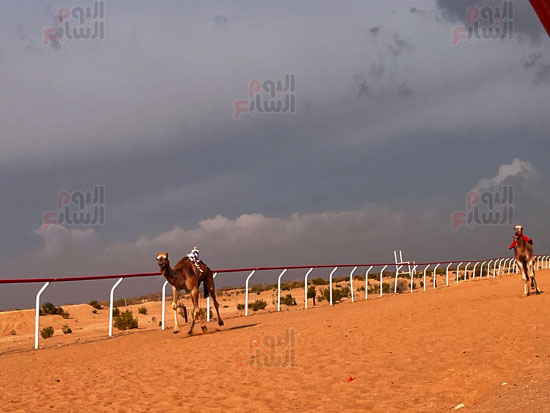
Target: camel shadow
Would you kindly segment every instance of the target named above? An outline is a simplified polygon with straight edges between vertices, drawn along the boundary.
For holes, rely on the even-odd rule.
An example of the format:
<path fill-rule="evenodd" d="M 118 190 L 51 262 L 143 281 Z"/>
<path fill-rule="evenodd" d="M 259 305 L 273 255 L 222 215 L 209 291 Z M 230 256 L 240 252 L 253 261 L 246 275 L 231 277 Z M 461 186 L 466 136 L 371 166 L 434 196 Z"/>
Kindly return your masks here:
<path fill-rule="evenodd" d="M 190 335 L 188 334 L 184 334 L 182 338 L 187 338 L 196 337 L 213 334 L 220 333 L 228 331 L 240 330 L 241 329 L 250 328 L 258 325 L 261 323 L 250 323 L 252 324 L 248 324 L 226 328 L 219 328 L 217 327 L 212 329 L 208 329 L 206 332 L 202 332 L 201 333 L 200 328 L 193 332 L 194 333 Z"/>

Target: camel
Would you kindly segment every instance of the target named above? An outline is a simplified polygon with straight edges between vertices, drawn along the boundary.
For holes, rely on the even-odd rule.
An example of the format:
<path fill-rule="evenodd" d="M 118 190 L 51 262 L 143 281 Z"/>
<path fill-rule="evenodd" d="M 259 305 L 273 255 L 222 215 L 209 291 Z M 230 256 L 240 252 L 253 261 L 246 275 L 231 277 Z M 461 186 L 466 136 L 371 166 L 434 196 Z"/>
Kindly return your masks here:
<path fill-rule="evenodd" d="M 202 261 L 200 264 L 202 271 L 201 273 L 187 256 L 181 259 L 172 270 L 168 257 L 168 252 L 160 252 L 156 258 L 161 272 L 172 286 L 173 295 L 172 304 L 175 324 L 173 334 L 179 333 L 179 328 L 177 316 L 177 303 L 179 296 L 180 290 L 184 289 L 190 293 L 193 305 L 192 323 L 188 333 L 192 334 L 199 311 L 199 288 L 201 281 L 204 287 L 205 297 L 211 296 L 213 302 L 217 313 L 219 327 L 224 325 L 220 316 L 218 303 L 215 292 L 214 278 L 211 270 Z M 206 331 L 206 326 L 203 325 L 201 330 Z"/>
<path fill-rule="evenodd" d="M 536 294 L 540 294 L 540 290 L 538 287 L 535 277 L 535 258 L 533 254 L 533 244 L 531 240 L 523 235 L 523 227 L 517 224 L 514 228 L 514 241 L 511 246 L 514 250 L 515 258 L 517 265 L 521 272 L 524 286 L 524 296 L 529 296 L 531 287 L 535 288 Z"/>

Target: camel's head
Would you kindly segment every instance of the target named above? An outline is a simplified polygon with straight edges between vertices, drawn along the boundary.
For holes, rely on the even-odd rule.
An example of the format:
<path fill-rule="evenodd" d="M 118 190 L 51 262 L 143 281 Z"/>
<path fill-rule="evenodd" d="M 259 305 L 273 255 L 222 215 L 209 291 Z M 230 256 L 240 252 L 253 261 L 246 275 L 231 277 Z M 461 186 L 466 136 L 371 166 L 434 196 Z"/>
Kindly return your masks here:
<path fill-rule="evenodd" d="M 515 225 L 514 230 L 515 237 L 520 237 L 523 233 L 523 226 L 519 225 Z"/>
<path fill-rule="evenodd" d="M 161 271 L 167 269 L 165 268 L 169 267 L 168 252 L 160 252 L 162 253 L 158 253 L 156 259 Z"/>

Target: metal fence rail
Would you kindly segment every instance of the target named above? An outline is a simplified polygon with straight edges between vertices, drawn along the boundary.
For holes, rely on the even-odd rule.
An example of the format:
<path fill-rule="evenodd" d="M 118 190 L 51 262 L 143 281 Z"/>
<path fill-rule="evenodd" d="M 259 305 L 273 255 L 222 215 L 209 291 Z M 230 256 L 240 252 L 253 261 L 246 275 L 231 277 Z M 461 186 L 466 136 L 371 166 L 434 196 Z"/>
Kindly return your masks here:
<path fill-rule="evenodd" d="M 329 275 L 329 304 L 333 306 L 333 275 L 338 268 L 343 269 L 352 268 L 349 276 L 352 302 L 355 301 L 353 287 L 353 274 L 359 268 L 364 267 L 366 284 L 365 289 L 365 299 L 368 299 L 368 279 L 369 273 L 373 268 L 380 267 L 380 296 L 383 296 L 383 273 L 390 266 L 396 266 L 395 290 L 397 286 L 398 264 L 394 263 L 370 263 L 364 264 L 318 265 L 298 266 L 257 267 L 213 270 L 214 277 L 222 273 L 249 272 L 245 284 L 245 316 L 248 316 L 249 292 L 249 281 L 256 272 L 265 271 L 280 271 L 277 280 L 278 295 L 277 304 L 277 311 L 280 311 L 281 297 L 281 279 L 288 270 L 294 270 L 307 269 L 304 279 L 304 308 L 308 309 L 308 276 L 316 269 L 332 269 Z M 413 293 L 413 279 L 419 266 L 425 266 L 423 270 L 423 290 L 426 291 L 427 282 L 426 278 L 428 269 L 433 265 L 435 266 L 432 271 L 433 283 L 433 289 L 437 288 L 436 282 L 437 270 L 439 266 L 447 264 L 445 271 L 446 285 L 449 286 L 449 270 L 455 264 L 456 278 L 456 283 L 460 282 L 460 267 L 465 264 L 463 279 L 466 280 L 468 267 L 474 263 L 473 278 L 475 278 L 477 265 L 481 264 L 479 278 L 483 278 L 483 268 L 486 263 L 486 277 L 489 278 L 491 271 L 491 264 L 493 264 L 493 278 L 504 273 L 516 272 L 517 268 L 514 258 L 508 257 L 499 257 L 486 260 L 461 260 L 415 263 L 410 273 L 411 287 L 410 292 Z M 109 336 L 112 336 L 112 321 L 114 294 L 116 289 L 124 279 L 129 278 L 160 276 L 159 271 L 149 273 L 118 274 L 72 277 L 34 278 L 0 279 L 0 284 L 11 284 L 44 283 L 37 293 L 35 301 L 35 350 L 39 345 L 39 330 L 40 296 L 51 283 L 64 282 L 72 282 L 96 280 L 118 279 L 110 290 L 109 303 Z M 550 255 L 548 256 L 536 256 L 535 269 L 550 269 Z M 165 330 L 165 307 L 167 280 L 162 286 L 162 313 L 161 328 Z M 210 321 L 210 298 L 207 298 L 207 321 Z"/>

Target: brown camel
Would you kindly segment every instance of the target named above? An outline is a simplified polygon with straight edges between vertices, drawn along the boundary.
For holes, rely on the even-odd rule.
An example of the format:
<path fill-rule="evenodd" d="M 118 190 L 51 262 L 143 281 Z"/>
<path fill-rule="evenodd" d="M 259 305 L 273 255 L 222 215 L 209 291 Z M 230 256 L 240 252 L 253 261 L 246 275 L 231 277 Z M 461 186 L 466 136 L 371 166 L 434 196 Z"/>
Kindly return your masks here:
<path fill-rule="evenodd" d="M 524 286 L 524 295 L 529 296 L 531 287 L 535 288 L 536 294 L 540 294 L 540 290 L 538 287 L 535 277 L 535 258 L 533 254 L 533 242 L 523 234 L 523 227 L 517 224 L 514 228 L 514 241 L 512 245 L 514 249 L 515 259 L 518 267 L 521 272 Z"/>
<path fill-rule="evenodd" d="M 214 281 L 212 272 L 202 261 L 200 264 L 202 271 L 201 273 L 186 255 L 177 263 L 173 269 L 171 268 L 167 252 L 160 252 L 156 258 L 161 272 L 172 286 L 173 295 L 172 306 L 175 324 L 173 333 L 179 333 L 179 328 L 177 314 L 177 303 L 179 296 L 180 290 L 184 289 L 190 293 L 193 305 L 192 323 L 188 333 L 191 335 L 199 312 L 199 288 L 201 281 L 204 287 L 205 297 L 211 296 L 213 302 L 217 313 L 219 327 L 224 325 L 220 316 L 219 309 L 219 305 L 216 298 Z M 206 326 L 203 325 L 201 330 L 206 331 Z"/>

